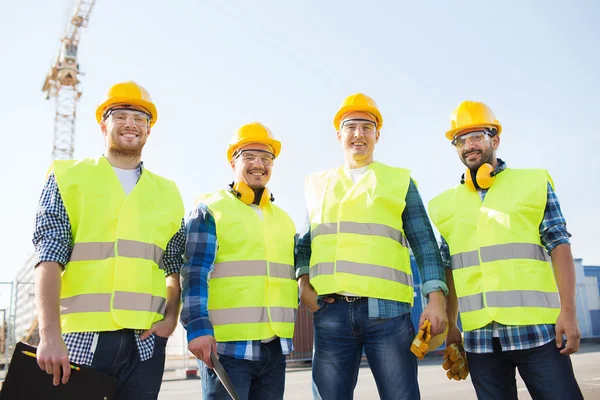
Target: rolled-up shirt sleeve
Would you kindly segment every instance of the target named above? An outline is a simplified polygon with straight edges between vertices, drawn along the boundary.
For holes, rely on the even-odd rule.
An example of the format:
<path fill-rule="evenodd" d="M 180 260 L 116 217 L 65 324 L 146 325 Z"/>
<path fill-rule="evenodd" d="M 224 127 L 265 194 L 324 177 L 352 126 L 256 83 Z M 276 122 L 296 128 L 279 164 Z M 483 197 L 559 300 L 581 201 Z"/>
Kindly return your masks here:
<path fill-rule="evenodd" d="M 64 267 L 68 263 L 73 248 L 71 226 L 66 209 L 62 200 L 54 174 L 52 172 L 48 177 L 41 194 L 36 214 L 34 232 L 32 241 L 35 249 L 34 260 L 34 267 L 43 262 L 55 262 Z"/>
<path fill-rule="evenodd" d="M 185 231 L 185 224 L 182 218 L 181 227 L 170 240 L 167 245 L 165 251 L 163 261 L 165 268 L 165 276 L 175 273 L 179 273 L 183 264 L 183 257 L 185 249 L 186 240 Z"/>
<path fill-rule="evenodd" d="M 406 205 L 402 215 L 403 224 L 403 228 L 414 255 L 421 276 L 422 284 L 421 292 L 426 298 L 429 293 L 440 290 L 447 296 L 448 290 L 446 283 L 445 273 L 437 243 L 432 227 L 416 185 L 412 179 L 406 196 Z"/>
<path fill-rule="evenodd" d="M 185 225 L 186 242 L 185 247 L 184 262 L 181 268 L 182 302 L 183 306 L 180 316 L 180 320 L 187 332 L 187 338 L 188 342 L 198 337 L 208 335 L 214 336 L 214 329 L 209 319 L 208 308 L 208 301 L 209 291 L 208 282 L 210 274 L 213 270 L 216 257 L 217 247 L 216 226 L 215 221 L 208 208 L 201 203 L 191 211 Z"/>

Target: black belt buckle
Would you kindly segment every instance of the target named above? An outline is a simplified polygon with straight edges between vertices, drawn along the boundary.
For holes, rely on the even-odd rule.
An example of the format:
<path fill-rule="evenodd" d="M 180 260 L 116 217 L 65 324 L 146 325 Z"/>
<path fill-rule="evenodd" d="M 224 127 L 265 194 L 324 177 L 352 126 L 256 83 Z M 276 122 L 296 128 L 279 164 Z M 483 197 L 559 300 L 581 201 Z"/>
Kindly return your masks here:
<path fill-rule="evenodd" d="M 352 296 L 342 295 L 335 293 L 337 294 L 331 294 L 328 296 L 338 300 L 344 300 L 349 303 L 351 303 L 361 299 L 363 297 L 359 296 Z"/>

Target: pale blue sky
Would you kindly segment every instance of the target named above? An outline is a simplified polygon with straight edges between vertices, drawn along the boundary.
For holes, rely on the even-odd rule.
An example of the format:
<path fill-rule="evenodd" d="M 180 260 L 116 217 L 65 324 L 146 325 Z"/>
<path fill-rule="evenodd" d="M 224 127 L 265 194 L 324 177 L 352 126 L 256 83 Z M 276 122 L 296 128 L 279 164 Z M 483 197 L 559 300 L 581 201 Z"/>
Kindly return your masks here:
<path fill-rule="evenodd" d="M 159 118 L 142 157 L 148 169 L 177 181 L 188 210 L 197 196 L 223 187 L 233 178 L 224 153 L 231 135 L 242 124 L 256 120 L 268 125 L 283 145 L 270 186 L 278 204 L 290 213 L 300 229 L 304 217 L 303 182 L 305 174 L 339 165 L 343 157 L 331 120 L 344 97 L 359 90 L 375 98 L 386 120 L 376 152 L 376 160 L 411 169 L 425 202 L 457 182 L 464 168 L 444 134 L 449 125 L 449 113 L 465 98 L 488 103 L 504 127 L 498 155 L 514 167 L 546 167 L 553 177 L 572 238 L 574 256 L 583 258 L 585 264 L 600 264 L 594 234 L 600 222 L 596 200 L 600 195 L 597 183 L 600 166 L 596 152 L 600 148 L 598 112 L 600 97 L 599 3 L 592 0 L 554 1 L 462 1 L 350 1 L 186 1 L 98 0 L 80 45 L 79 62 L 86 74 L 83 78 L 84 92 L 78 107 L 75 158 L 98 156 L 104 145 L 93 113 L 111 83 L 133 79 L 148 88 L 158 108 Z M 3 186 L 0 239 L 3 261 L 0 267 L 0 280 L 12 280 L 32 250 L 31 237 L 36 206 L 46 170 L 50 166 L 55 104 L 44 100 L 40 90 L 71 11 L 72 0 L 44 1 L 23 0 L 0 2 L 0 77 L 0 113 L 4 150 L 0 163 Z M 0 286 L 0 302 L 8 298 L 5 288 Z"/>

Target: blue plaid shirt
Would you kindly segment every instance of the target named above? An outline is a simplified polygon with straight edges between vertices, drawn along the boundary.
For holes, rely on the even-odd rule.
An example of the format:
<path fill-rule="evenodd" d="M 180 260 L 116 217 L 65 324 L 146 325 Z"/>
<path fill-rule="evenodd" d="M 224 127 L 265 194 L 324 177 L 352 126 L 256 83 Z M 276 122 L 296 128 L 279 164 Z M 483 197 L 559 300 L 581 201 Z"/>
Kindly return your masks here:
<path fill-rule="evenodd" d="M 555 339 L 555 333 L 554 324 L 547 324 L 524 326 L 512 326 L 496 323 L 500 345 L 504 351 L 525 350 L 541 346 Z M 557 245 L 565 243 L 569 244 L 570 233 L 566 230 L 566 222 L 561 211 L 558 199 L 551 185 L 548 183 L 547 194 L 547 201 L 543 219 L 539 228 L 541 242 L 549 254 Z M 492 353 L 493 322 L 484 327 L 471 331 L 464 332 L 464 347 L 467 352 L 478 353 Z M 442 241 L 440 249 L 445 267 L 451 269 L 451 259 L 448 245 L 442 236 Z M 495 170 L 500 171 L 506 168 L 506 163 L 502 161 Z M 484 201 L 487 190 L 479 190 L 480 196 Z"/>
<path fill-rule="evenodd" d="M 416 261 L 423 284 L 421 290 L 423 296 L 427 297 L 429 293 L 441 290 L 447 295 L 448 291 L 445 281 L 445 274 L 434 234 L 422 200 L 415 183 L 411 180 L 406 196 L 406 205 L 402 214 L 403 228 Z M 408 303 L 376 298 L 368 298 L 368 305 L 369 318 L 376 319 L 393 318 L 410 312 L 412 306 Z M 297 277 L 309 274 L 311 251 L 311 239 L 310 224 L 307 219 L 306 227 L 300 235 L 296 250 L 295 261 Z"/>
<path fill-rule="evenodd" d="M 42 191 L 37 211 L 33 239 L 33 243 L 35 247 L 35 266 L 42 262 L 55 262 L 64 267 L 69 261 L 73 247 L 73 242 L 71 225 L 53 173 L 50 173 Z M 70 361 L 75 363 L 91 366 L 99 332 L 79 332 L 63 334 L 63 339 L 67 347 Z M 183 263 L 182 255 L 185 244 L 184 226 L 182 220 L 182 227 L 169 242 L 165 250 L 163 260 L 165 268 L 165 275 L 178 273 Z M 154 335 L 150 335 L 146 340 L 142 340 L 138 337 L 143 331 L 135 331 L 135 337 L 141 362 L 152 358 L 154 346 Z M 140 177 L 144 166 L 140 164 L 139 172 Z"/>
<path fill-rule="evenodd" d="M 214 336 L 214 330 L 208 314 L 208 298 L 209 294 L 208 281 L 213 270 L 218 246 L 217 240 L 215 219 L 206 205 L 198 203 L 196 208 L 191 211 L 185 224 L 186 242 L 184 264 L 181 269 L 182 295 L 183 306 L 179 320 L 187 331 L 187 338 L 188 342 L 198 337 L 207 335 Z M 264 360 L 268 355 L 261 351 L 261 340 L 256 340 L 246 341 L 217 342 L 217 350 L 218 354 L 240 359 L 244 359 L 253 361 Z M 279 338 L 283 354 L 288 355 L 293 349 L 291 338 Z"/>

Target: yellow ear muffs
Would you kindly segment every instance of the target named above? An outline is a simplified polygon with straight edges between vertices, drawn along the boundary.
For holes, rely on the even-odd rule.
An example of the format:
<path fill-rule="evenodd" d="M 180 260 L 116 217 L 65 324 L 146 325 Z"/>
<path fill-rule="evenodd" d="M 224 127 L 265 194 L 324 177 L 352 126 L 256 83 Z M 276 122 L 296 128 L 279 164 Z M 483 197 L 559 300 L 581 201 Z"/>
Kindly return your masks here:
<path fill-rule="evenodd" d="M 248 186 L 245 182 L 237 182 L 230 185 L 231 190 L 230 191 L 244 203 L 248 205 L 253 204 L 255 200 L 255 193 L 253 189 Z M 259 203 L 259 207 L 263 207 L 271 201 L 275 200 L 266 186 L 262 193 Z"/>
<path fill-rule="evenodd" d="M 478 169 L 476 173 L 468 168 L 460 182 L 464 183 L 469 189 L 474 191 L 480 189 L 489 189 L 492 185 L 495 179 L 494 168 L 491 164 L 487 163 L 483 163 Z"/>

